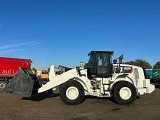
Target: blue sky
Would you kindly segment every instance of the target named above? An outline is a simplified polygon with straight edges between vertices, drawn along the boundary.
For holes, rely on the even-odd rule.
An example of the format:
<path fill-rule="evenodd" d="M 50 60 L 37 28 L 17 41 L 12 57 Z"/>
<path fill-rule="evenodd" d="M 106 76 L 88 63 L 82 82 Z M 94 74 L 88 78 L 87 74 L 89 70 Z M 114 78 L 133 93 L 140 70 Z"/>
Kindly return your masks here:
<path fill-rule="evenodd" d="M 56 66 L 61 65 L 72 67 L 78 66 L 80 61 L 88 62 L 88 52 L 92 50 L 105 50 L 114 51 L 113 58 L 116 58 L 122 54 L 124 54 L 124 61 L 128 61 L 138 59 L 143 59 L 147 61 L 153 66 L 158 61 L 160 61 L 160 0 L 90 0 L 0 0 L 0 56 L 10 57 L 27 58 L 32 59 L 33 62 L 32 67 L 49 67 L 52 63 Z"/>

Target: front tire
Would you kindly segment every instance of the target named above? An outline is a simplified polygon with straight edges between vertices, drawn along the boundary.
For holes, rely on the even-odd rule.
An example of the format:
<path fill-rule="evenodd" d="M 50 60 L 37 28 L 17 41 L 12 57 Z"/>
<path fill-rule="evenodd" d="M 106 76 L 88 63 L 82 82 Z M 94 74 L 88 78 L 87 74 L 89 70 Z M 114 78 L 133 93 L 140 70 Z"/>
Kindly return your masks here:
<path fill-rule="evenodd" d="M 115 102 L 122 105 L 127 105 L 132 103 L 136 98 L 136 90 L 133 84 L 132 84 L 128 82 L 118 82 L 113 88 L 113 94 L 112 96 Z"/>
<path fill-rule="evenodd" d="M 68 105 L 74 105 L 79 104 L 83 101 L 84 97 L 84 89 L 82 85 L 78 81 L 74 81 L 73 80 L 69 81 L 63 84 L 62 85 L 60 88 L 60 97 L 63 102 Z"/>

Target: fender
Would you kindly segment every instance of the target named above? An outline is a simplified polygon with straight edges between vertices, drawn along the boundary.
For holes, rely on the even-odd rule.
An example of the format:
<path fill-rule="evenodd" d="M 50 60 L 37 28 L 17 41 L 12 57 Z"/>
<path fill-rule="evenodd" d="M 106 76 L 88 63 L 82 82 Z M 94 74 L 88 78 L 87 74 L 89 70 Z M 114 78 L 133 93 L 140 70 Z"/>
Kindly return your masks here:
<path fill-rule="evenodd" d="M 135 87 L 134 82 L 128 75 L 129 74 L 121 74 L 119 75 L 118 75 L 111 85 L 110 88 L 111 89 L 112 89 L 114 85 L 118 82 L 120 82 L 123 81 L 121 82 L 125 81 L 129 82 L 133 84 Z"/>
<path fill-rule="evenodd" d="M 72 78 L 71 80 L 76 80 L 76 81 L 80 82 L 81 85 L 83 86 L 83 87 L 86 91 L 89 92 L 89 86 L 91 86 L 91 84 L 90 84 L 89 80 L 86 81 L 86 80 L 83 80 L 77 77 Z M 88 81 L 88 82 L 87 82 Z"/>

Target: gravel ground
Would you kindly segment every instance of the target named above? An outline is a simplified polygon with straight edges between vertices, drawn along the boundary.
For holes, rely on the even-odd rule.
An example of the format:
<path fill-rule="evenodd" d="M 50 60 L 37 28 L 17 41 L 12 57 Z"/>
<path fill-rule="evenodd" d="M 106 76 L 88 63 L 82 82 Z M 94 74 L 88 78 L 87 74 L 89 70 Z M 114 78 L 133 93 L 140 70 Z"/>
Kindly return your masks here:
<path fill-rule="evenodd" d="M 114 103 L 108 99 L 92 98 L 87 98 L 84 102 L 79 105 L 66 105 L 60 100 L 59 96 L 52 93 L 52 91 L 48 91 L 42 94 L 36 95 L 29 99 L 22 98 L 18 96 L 8 94 L 0 93 L 0 112 L 1 120 L 19 120 L 17 119 L 26 120 L 108 120 L 142 120 L 159 120 L 160 118 L 160 88 L 158 84 L 156 89 L 153 93 L 142 96 L 133 103 L 130 105 L 125 106 L 119 105 Z"/>

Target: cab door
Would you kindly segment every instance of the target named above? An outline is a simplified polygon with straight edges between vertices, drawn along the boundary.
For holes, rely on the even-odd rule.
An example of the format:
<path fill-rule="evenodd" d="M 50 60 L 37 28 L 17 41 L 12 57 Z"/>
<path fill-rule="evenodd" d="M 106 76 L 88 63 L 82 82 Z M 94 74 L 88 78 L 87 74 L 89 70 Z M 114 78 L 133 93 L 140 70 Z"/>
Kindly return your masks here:
<path fill-rule="evenodd" d="M 111 62 L 110 58 L 110 54 L 106 53 L 97 53 L 97 77 L 101 77 L 106 78 L 111 76 L 112 70 Z"/>

